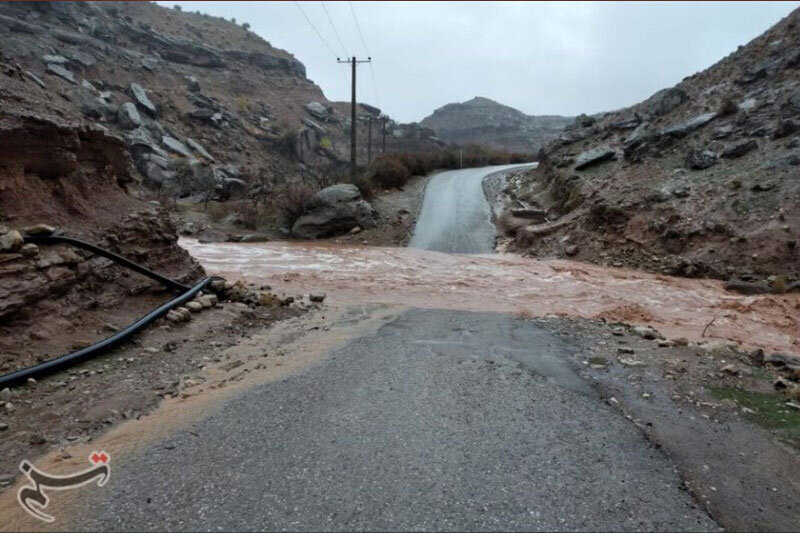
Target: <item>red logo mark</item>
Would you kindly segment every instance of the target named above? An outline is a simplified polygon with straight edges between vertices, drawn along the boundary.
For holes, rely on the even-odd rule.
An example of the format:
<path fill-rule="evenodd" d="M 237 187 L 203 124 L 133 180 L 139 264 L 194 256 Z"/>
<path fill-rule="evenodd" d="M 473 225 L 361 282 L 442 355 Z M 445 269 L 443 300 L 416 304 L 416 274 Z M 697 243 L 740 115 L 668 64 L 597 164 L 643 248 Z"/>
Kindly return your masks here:
<path fill-rule="evenodd" d="M 106 464 L 110 459 L 110 457 L 105 451 L 97 452 L 96 451 L 91 454 L 89 458 L 92 463 L 96 465 L 96 464 L 101 463 Z"/>

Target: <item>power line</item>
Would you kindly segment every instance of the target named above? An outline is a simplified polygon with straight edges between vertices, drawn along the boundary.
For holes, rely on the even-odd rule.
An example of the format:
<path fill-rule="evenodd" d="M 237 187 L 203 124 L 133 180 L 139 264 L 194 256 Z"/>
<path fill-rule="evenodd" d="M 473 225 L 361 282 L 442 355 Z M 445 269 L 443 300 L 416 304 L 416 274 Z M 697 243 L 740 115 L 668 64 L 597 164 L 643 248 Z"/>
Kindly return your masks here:
<path fill-rule="evenodd" d="M 356 26 L 357 32 L 365 52 L 368 57 L 371 57 L 358 21 L 352 1 L 348 1 L 352 16 Z M 377 85 L 375 79 L 374 70 L 370 62 L 369 68 L 376 104 L 379 108 L 381 107 L 378 95 Z"/>
<path fill-rule="evenodd" d="M 344 45 L 340 35 L 334 24 L 329 12 L 324 2 L 320 1 L 321 4 L 329 22 L 340 45 L 343 51 L 345 56 L 349 56 L 347 49 Z"/>
<path fill-rule="evenodd" d="M 338 58 L 338 55 L 327 42 L 322 35 L 313 24 L 308 16 L 296 0 L 294 3 L 300 11 L 304 17 L 307 22 L 333 56 Z"/>
<path fill-rule="evenodd" d="M 348 2 L 350 7 L 351 13 L 355 22 L 358 34 L 367 56 L 372 57 L 368 50 L 357 18 L 355 12 L 352 2 Z"/>

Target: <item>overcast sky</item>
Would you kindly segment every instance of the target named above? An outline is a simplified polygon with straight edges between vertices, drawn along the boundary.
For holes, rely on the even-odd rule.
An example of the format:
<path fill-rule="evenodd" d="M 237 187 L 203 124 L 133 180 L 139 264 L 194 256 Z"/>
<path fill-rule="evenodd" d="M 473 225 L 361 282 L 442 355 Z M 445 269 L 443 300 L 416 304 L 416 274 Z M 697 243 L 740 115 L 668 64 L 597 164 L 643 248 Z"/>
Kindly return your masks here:
<path fill-rule="evenodd" d="M 511 2 L 353 2 L 353 7 L 374 65 L 359 67 L 359 99 L 379 107 L 396 119 L 405 122 L 420 120 L 442 105 L 483 95 L 527 113 L 572 115 L 605 111 L 633 104 L 695 72 L 701 71 L 769 28 L 796 7 L 800 2 L 679 2 L 647 3 Z M 184 10 L 199 11 L 251 24 L 253 30 L 275 46 L 291 52 L 306 65 L 308 77 L 318 84 L 330 100 L 350 100 L 349 70 L 336 63 L 336 56 L 367 56 L 348 2 L 299 2 L 311 25 L 294 2 L 179 2 Z M 169 6 L 177 2 L 159 2 Z"/>

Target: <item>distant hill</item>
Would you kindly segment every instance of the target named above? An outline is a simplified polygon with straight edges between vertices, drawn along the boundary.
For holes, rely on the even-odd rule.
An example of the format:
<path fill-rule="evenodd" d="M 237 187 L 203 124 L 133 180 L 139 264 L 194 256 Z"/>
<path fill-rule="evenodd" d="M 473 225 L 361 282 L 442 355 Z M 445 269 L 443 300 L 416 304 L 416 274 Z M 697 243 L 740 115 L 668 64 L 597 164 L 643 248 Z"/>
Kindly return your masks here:
<path fill-rule="evenodd" d="M 571 117 L 553 116 L 529 116 L 516 109 L 483 97 L 476 97 L 463 103 L 451 103 L 439 108 L 420 122 L 422 126 L 433 129 L 439 138 L 450 143 L 461 144 L 475 143 L 511 151 L 536 152 L 544 143 L 560 134 L 565 126 L 575 120 Z"/>

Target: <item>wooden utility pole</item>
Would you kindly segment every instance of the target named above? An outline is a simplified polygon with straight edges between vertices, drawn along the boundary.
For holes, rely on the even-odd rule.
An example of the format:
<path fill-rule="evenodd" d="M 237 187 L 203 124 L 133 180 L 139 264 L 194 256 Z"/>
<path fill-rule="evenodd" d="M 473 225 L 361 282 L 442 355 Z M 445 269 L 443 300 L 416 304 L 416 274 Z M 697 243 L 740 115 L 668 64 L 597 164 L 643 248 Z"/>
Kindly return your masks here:
<path fill-rule="evenodd" d="M 371 115 L 368 118 L 368 165 L 371 164 L 372 154 L 372 123 L 373 119 Z"/>
<path fill-rule="evenodd" d="M 382 117 L 382 153 L 385 153 L 386 149 L 386 116 Z"/>
<path fill-rule="evenodd" d="M 357 173 L 356 148 L 356 131 L 357 127 L 356 118 L 356 66 L 360 63 L 367 63 L 371 62 L 371 56 L 366 60 L 357 60 L 355 56 L 347 60 L 336 59 L 338 63 L 350 63 L 352 68 L 351 91 L 351 176 L 355 177 Z"/>

